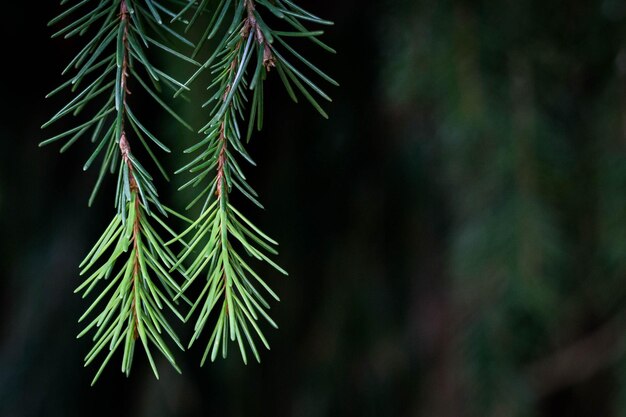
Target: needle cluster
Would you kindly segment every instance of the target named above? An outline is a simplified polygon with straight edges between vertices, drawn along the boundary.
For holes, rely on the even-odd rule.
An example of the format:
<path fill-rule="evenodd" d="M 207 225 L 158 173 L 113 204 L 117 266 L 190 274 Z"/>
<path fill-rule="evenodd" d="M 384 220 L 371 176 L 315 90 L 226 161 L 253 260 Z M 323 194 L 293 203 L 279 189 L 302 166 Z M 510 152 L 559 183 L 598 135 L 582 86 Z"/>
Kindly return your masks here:
<path fill-rule="evenodd" d="M 287 273 L 270 258 L 277 255 L 276 243 L 236 209 L 229 196 L 235 190 L 261 208 L 256 191 L 249 185 L 239 160 L 255 164 L 245 148 L 255 129 L 263 128 L 263 84 L 270 73 L 277 73 L 290 97 L 297 102 L 299 93 L 327 118 L 318 100 L 330 98 L 304 71 L 334 85 L 338 84 L 289 44 L 290 38 L 306 38 L 330 52 L 335 52 L 318 38 L 324 33 L 307 29 L 307 23 L 331 25 L 287 0 L 224 0 L 218 1 L 142 0 L 81 0 L 70 5 L 64 0 L 65 10 L 49 24 L 66 23 L 52 37 L 85 37 L 85 44 L 62 72 L 69 78 L 47 96 L 70 90 L 71 99 L 43 127 L 71 119 L 74 126 L 41 142 L 45 145 L 62 141 L 61 153 L 78 141 L 89 142 L 93 149 L 84 166 L 85 171 L 99 160 L 99 173 L 88 204 L 92 204 L 108 172 L 117 178 L 113 219 L 80 265 L 84 280 L 75 291 L 96 298 L 78 321 L 87 322 L 79 337 L 90 334 L 94 345 L 85 358 L 85 366 L 100 358 L 96 381 L 117 350 L 122 350 L 122 373 L 130 374 L 136 343 L 140 342 L 158 379 L 158 373 L 152 353 L 156 349 L 179 371 L 170 346 L 185 349 L 168 318 L 172 315 L 185 322 L 195 315 L 195 323 L 189 346 L 202 337 L 205 328 L 210 328 L 202 363 L 209 357 L 214 360 L 219 352 L 226 358 L 229 341 L 236 341 L 244 363 L 250 351 L 259 362 L 258 339 L 269 350 L 259 319 L 277 327 L 269 315 L 269 299 L 280 299 L 253 267 L 254 260 L 268 263 L 280 273 Z M 169 146 L 155 134 L 155 128 L 138 119 L 133 98 L 137 94 L 148 96 L 185 128 L 192 129 L 166 102 L 165 95 L 168 90 L 175 96 L 190 90 L 193 81 L 205 71 L 210 71 L 209 99 L 202 105 L 208 117 L 195 144 L 183 152 L 193 157 L 176 172 L 189 174 L 191 178 L 181 187 L 197 190 L 187 209 L 201 203 L 198 216 L 191 220 L 162 204 L 152 175 L 133 150 L 136 146 L 167 181 L 170 177 L 157 156 L 158 152 L 171 153 Z M 187 82 L 180 82 L 151 61 L 155 51 L 181 61 L 195 69 Z M 183 35 L 192 25 L 205 25 L 202 37 L 195 45 Z M 171 215 L 187 221 L 188 227 L 178 234 L 170 223 Z M 187 299 L 186 290 L 199 282 L 199 296 L 194 300 Z M 209 58 L 202 63 L 195 62 L 196 54 L 210 45 Z M 284 31 L 271 28 L 268 22 L 282 24 Z M 183 247 L 178 253 L 171 248 L 176 243 Z M 183 316 L 181 306 L 189 308 Z"/>

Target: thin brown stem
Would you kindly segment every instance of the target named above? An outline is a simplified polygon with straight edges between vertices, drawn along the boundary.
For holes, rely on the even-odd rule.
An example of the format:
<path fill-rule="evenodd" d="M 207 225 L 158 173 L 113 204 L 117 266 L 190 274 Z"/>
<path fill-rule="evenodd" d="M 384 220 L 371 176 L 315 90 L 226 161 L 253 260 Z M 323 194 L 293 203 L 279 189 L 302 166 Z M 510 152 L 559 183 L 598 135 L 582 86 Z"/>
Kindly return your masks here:
<path fill-rule="evenodd" d="M 133 246 L 133 262 L 131 282 L 131 290 L 134 295 L 135 291 L 135 286 L 140 277 L 139 246 L 138 241 L 141 233 L 140 220 L 141 216 L 140 205 L 140 198 L 138 194 L 138 188 L 130 158 L 131 148 L 126 135 L 125 130 L 126 108 L 127 104 L 126 99 L 129 92 L 127 83 L 129 74 L 129 49 L 128 34 L 130 18 L 126 0 L 121 0 L 120 7 L 120 24 L 124 25 L 124 31 L 122 42 L 124 48 L 119 89 L 120 88 L 122 95 L 122 102 L 119 111 L 122 112 L 122 120 L 120 132 L 119 145 L 122 159 L 128 168 L 129 187 L 134 196 L 135 214 L 133 221 L 132 235 L 131 239 Z M 138 318 L 136 300 L 137 299 L 133 298 L 131 308 L 134 323 L 133 336 L 135 340 L 138 338 Z"/>
<path fill-rule="evenodd" d="M 219 138 L 222 144 L 217 163 L 216 191 L 216 195 L 218 199 L 222 198 L 223 189 L 224 173 L 225 166 L 226 162 L 227 140 L 224 131 L 224 122 L 222 121 L 220 125 L 220 129 Z"/>
<path fill-rule="evenodd" d="M 227 148 L 228 140 L 226 133 L 225 118 L 228 112 L 225 112 L 222 121 L 221 119 L 219 130 L 219 139 L 221 143 L 221 147 L 217 163 L 216 189 L 215 193 L 219 201 L 224 195 L 224 189 L 223 185 L 225 172 L 224 173 L 227 162 Z M 238 51 L 243 44 L 243 40 L 246 36 L 242 33 L 242 37 L 235 46 L 235 55 L 230 65 L 229 72 L 234 75 L 237 71 L 237 67 L 239 62 Z M 225 102 L 229 94 L 232 87 L 232 82 L 226 85 L 222 100 Z"/>
<path fill-rule="evenodd" d="M 122 41 L 124 49 L 121 73 L 120 82 L 120 88 L 122 95 L 122 105 L 118 111 L 122 113 L 122 119 L 119 143 L 120 150 L 123 160 L 127 165 L 129 169 L 129 177 L 131 180 L 131 189 L 136 189 L 136 185 L 132 169 L 132 164 L 129 157 L 130 151 L 130 146 L 126 137 L 125 130 L 126 97 L 129 93 L 127 85 L 127 81 L 129 74 L 129 47 L 128 40 L 129 16 L 126 0 L 121 0 L 120 9 L 120 24 L 124 25 L 124 32 Z"/>
<path fill-rule="evenodd" d="M 258 45 L 263 46 L 263 64 L 265 67 L 266 71 L 270 71 L 271 67 L 275 67 L 275 58 L 267 41 L 257 21 L 255 14 L 255 7 L 254 0 L 245 0 L 245 4 L 247 15 L 243 30 L 243 37 L 247 37 L 250 32 L 254 32 L 254 38 Z"/>

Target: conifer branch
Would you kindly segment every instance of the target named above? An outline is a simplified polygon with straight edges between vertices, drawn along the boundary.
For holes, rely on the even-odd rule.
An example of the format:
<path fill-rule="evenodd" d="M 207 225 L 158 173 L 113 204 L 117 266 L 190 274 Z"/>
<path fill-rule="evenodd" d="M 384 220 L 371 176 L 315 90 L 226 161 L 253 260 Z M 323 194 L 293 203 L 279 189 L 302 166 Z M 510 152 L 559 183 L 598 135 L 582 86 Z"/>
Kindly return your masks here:
<path fill-rule="evenodd" d="M 157 166 L 167 177 L 150 146 L 149 141 L 168 152 L 168 148 L 141 123 L 132 111 L 127 99 L 130 94 L 129 84 L 131 77 L 167 111 L 188 127 L 159 97 L 153 89 L 159 90 L 161 83 L 177 91 L 182 84 L 153 65 L 147 58 L 146 47 L 154 45 L 167 52 L 171 51 L 169 47 L 154 39 L 144 30 L 147 24 L 157 36 L 165 38 L 169 30 L 163 25 L 157 9 L 168 11 L 154 0 L 145 0 L 145 5 L 133 0 L 103 1 L 57 33 L 69 36 L 88 33 L 92 25 L 101 24 L 95 35 L 65 69 L 75 68 L 77 74 L 52 93 L 54 94 L 69 86 L 73 91 L 91 75 L 96 77 L 44 126 L 45 127 L 70 114 L 77 115 L 84 109 L 93 107 L 92 99 L 108 93 L 103 105 L 90 121 L 41 143 L 46 144 L 74 134 L 62 149 L 66 149 L 90 130 L 97 146 L 85 165 L 85 170 L 105 150 L 99 176 L 90 201 L 91 205 L 107 171 L 117 172 L 116 215 L 81 265 L 81 274 L 91 273 L 76 290 L 86 297 L 99 285 L 105 287 L 80 319 L 81 322 L 99 306 L 100 312 L 86 326 L 79 337 L 93 331 L 94 346 L 85 358 L 85 366 L 104 353 L 104 358 L 94 378 L 94 383 L 119 347 L 123 345 L 122 373 L 130 374 L 136 339 L 141 341 L 156 378 L 158 374 L 151 351 L 151 346 L 161 352 L 175 369 L 179 370 L 163 337 L 164 332 L 175 345 L 183 348 L 163 312 L 165 306 L 183 320 L 175 305 L 174 297 L 182 290 L 168 271 L 176 262 L 176 257 L 166 245 L 151 223 L 156 222 L 172 233 L 160 217 L 172 212 L 161 204 L 152 177 L 131 151 L 128 129 L 129 125 Z M 83 2 L 62 13 L 54 23 L 79 9 Z M 141 79 L 140 68 L 149 78 L 153 87 Z M 160 215 L 151 210 L 150 205 L 154 205 Z"/>
<path fill-rule="evenodd" d="M 270 257 L 277 254 L 275 241 L 264 234 L 230 203 L 230 194 L 234 188 L 259 207 L 258 195 L 249 184 L 237 160 L 238 155 L 254 165 L 243 144 L 250 139 L 254 127 L 261 130 L 263 117 L 263 83 L 268 73 L 275 68 L 291 97 L 297 102 L 296 91 L 300 91 L 322 115 L 327 117 L 312 93 L 330 101 L 328 95 L 282 56 L 288 52 L 323 79 L 336 85 L 334 81 L 287 44 L 283 38 L 304 37 L 333 52 L 316 38 L 324 32 L 307 30 L 302 21 L 329 24 L 286 0 L 222 0 L 212 14 L 204 36 L 191 56 L 195 55 L 206 40 L 219 34 L 221 38 L 214 52 L 202 65 L 169 45 L 170 38 L 189 46 L 193 44 L 163 23 L 162 14 L 191 26 L 207 10 L 207 0 L 198 4 L 190 0 L 177 15 L 158 0 L 102 0 L 95 2 L 79 1 L 50 22 L 55 24 L 93 5 L 53 35 L 68 37 L 93 33 L 91 38 L 63 71 L 76 73 L 48 96 L 70 89 L 75 96 L 42 127 L 47 127 L 62 119 L 88 114 L 85 121 L 44 141 L 40 145 L 66 140 L 61 152 L 88 135 L 95 147 L 84 166 L 85 171 L 100 157 L 101 163 L 98 177 L 89 201 L 91 206 L 107 172 L 117 175 L 114 218 L 81 264 L 81 275 L 89 274 L 77 289 L 84 297 L 103 287 L 80 321 L 100 308 L 78 337 L 93 331 L 94 346 L 85 358 L 86 365 L 104 355 L 94 383 L 119 347 L 123 344 L 122 372 L 129 375 L 136 341 L 140 340 L 157 379 L 158 374 L 151 351 L 155 347 L 179 371 L 163 334 L 179 347 L 183 348 L 164 314 L 165 306 L 182 320 L 186 320 L 174 305 L 181 299 L 191 305 L 188 316 L 198 313 L 190 345 L 200 337 L 212 313 L 218 316 L 201 363 L 210 355 L 213 361 L 219 352 L 226 357 L 229 339 L 237 342 L 245 363 L 248 350 L 260 361 L 255 338 L 270 348 L 257 321 L 262 317 L 272 326 L 277 327 L 266 311 L 271 307 L 265 297 L 279 298 L 249 264 L 250 257 L 267 263 L 280 272 L 286 274 Z M 178 94 L 189 89 L 189 83 L 205 70 L 210 70 L 215 77 L 208 88 L 213 96 L 202 107 L 209 107 L 209 121 L 200 131 L 204 138 L 185 152 L 199 154 L 178 172 L 188 171 L 194 176 L 183 187 L 198 187 L 199 191 L 189 207 L 203 200 L 200 216 L 182 233 L 177 236 L 162 218 L 175 213 L 161 203 L 152 177 L 131 150 L 138 140 L 166 179 L 167 175 L 152 149 L 154 145 L 166 152 L 171 152 L 136 116 L 129 101 L 131 83 L 138 86 L 185 127 L 192 128 L 159 97 L 163 85 Z M 187 83 L 181 83 L 151 63 L 147 52 L 150 47 L 199 67 Z M 259 4 L 267 12 L 291 26 L 296 31 L 275 31 L 268 26 L 258 9 Z M 199 297 L 193 304 L 183 295 L 201 274 L 207 278 Z M 174 237 L 167 244 L 153 228 L 154 221 Z M 249 90 L 252 97 L 246 133 L 238 125 L 244 120 Z M 185 247 L 178 257 L 168 245 L 180 241 Z M 171 274 L 180 271 L 187 279 L 181 288 Z M 188 21 L 182 17 L 191 9 L 194 13 Z M 191 262 L 186 271 L 182 265 L 187 259 Z M 227 15 L 232 17 L 231 25 L 225 25 Z"/>
<path fill-rule="evenodd" d="M 234 187 L 255 204 L 262 208 L 257 194 L 249 184 L 237 161 L 238 155 L 254 165 L 253 159 L 246 152 L 243 139 L 249 140 L 255 127 L 261 130 L 263 117 L 263 82 L 270 71 L 276 68 L 291 97 L 297 102 L 291 83 L 305 96 L 322 115 L 326 115 L 308 89 L 327 99 L 331 99 L 306 76 L 287 61 L 274 45 L 275 40 L 323 78 L 336 85 L 333 80 L 290 47 L 281 37 L 304 36 L 325 47 L 317 38 L 322 32 L 309 32 L 299 20 L 310 20 L 320 23 L 329 24 L 289 2 L 280 1 L 226 0 L 221 2 L 213 12 L 211 22 L 205 31 L 207 40 L 219 33 L 224 33 L 214 52 L 187 82 L 186 87 L 206 69 L 215 76 L 209 87 L 212 96 L 202 107 L 210 106 L 210 120 L 201 130 L 204 138 L 185 152 L 200 152 L 192 161 L 177 172 L 188 171 L 194 176 L 181 188 L 200 187 L 199 192 L 188 208 L 200 201 L 204 202 L 199 218 L 173 242 L 188 235 L 192 237 L 178 260 L 192 259 L 188 272 L 188 280 L 183 287 L 184 292 L 203 273 L 207 279 L 188 317 L 199 309 L 190 346 L 200 337 L 212 313 L 217 317 L 202 359 L 202 365 L 209 356 L 213 362 L 219 352 L 226 358 L 229 340 L 237 342 L 243 361 L 247 364 L 247 349 L 260 361 L 260 356 L 254 339 L 258 338 L 268 350 L 269 346 L 258 323 L 260 316 L 272 326 L 277 327 L 266 311 L 271 307 L 266 299 L 267 295 L 278 301 L 278 297 L 249 264 L 247 258 L 251 257 L 267 263 L 280 272 L 287 275 L 270 257 L 277 254 L 275 241 L 268 237 L 241 214 L 229 201 L 229 195 Z M 257 4 L 295 28 L 297 32 L 277 32 L 268 26 L 257 9 Z M 252 91 L 251 109 L 248 118 L 247 132 L 242 132 L 238 123 L 246 118 L 244 114 L 248 90 Z M 224 24 L 225 17 L 230 14 L 234 17 L 227 29 Z M 191 25 L 205 6 L 201 5 L 190 20 Z M 263 287 L 263 293 L 258 290 L 258 286 Z"/>

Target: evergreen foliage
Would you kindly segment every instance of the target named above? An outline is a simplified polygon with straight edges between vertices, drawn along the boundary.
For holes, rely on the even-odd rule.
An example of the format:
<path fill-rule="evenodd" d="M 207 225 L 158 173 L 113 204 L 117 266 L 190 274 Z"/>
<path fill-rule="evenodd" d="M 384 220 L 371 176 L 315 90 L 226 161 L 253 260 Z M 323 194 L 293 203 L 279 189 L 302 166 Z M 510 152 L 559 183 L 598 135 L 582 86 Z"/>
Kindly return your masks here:
<path fill-rule="evenodd" d="M 331 51 L 318 37 L 324 32 L 306 30 L 304 22 L 330 24 L 288 1 L 222 0 L 217 6 L 207 1 L 105 0 L 96 1 L 82 0 L 70 5 L 64 0 L 67 9 L 49 23 L 67 22 L 52 36 L 91 36 L 62 73 L 72 75 L 48 96 L 70 89 L 73 96 L 43 127 L 64 119 L 84 116 L 85 121 L 41 142 L 41 146 L 63 140 L 62 153 L 81 138 L 88 138 L 95 148 L 83 167 L 86 171 L 99 158 L 99 174 L 88 204 L 92 204 L 107 172 L 116 175 L 115 216 L 80 266 L 82 275 L 89 274 L 75 291 L 96 298 L 79 321 L 95 315 L 78 337 L 92 333 L 94 345 L 85 358 L 85 366 L 100 357 L 101 364 L 92 383 L 96 381 L 116 350 L 123 348 L 122 372 L 129 375 L 138 338 L 158 379 L 158 372 L 150 349 L 156 349 L 180 372 L 169 346 L 183 347 L 167 316 L 168 310 L 184 322 L 197 310 L 198 315 L 190 345 L 199 338 L 213 311 L 215 323 L 202 362 L 210 355 L 213 361 L 220 349 L 225 358 L 229 339 L 237 342 L 243 359 L 247 363 L 246 344 L 259 362 L 260 356 L 253 338 L 257 337 L 269 348 L 258 321 L 261 316 L 274 327 L 278 327 L 265 310 L 271 308 L 265 296 L 280 299 L 252 268 L 247 256 L 268 263 L 281 273 L 287 273 L 269 258 L 276 254 L 275 243 L 228 202 L 233 187 L 262 208 L 236 159 L 239 155 L 253 164 L 243 145 L 255 128 L 261 130 L 263 117 L 263 82 L 271 69 L 275 67 L 290 95 L 297 102 L 293 86 L 324 116 L 328 117 L 312 94 L 331 100 L 314 82 L 283 57 L 286 51 L 326 81 L 337 84 L 285 41 L 290 37 L 304 37 Z M 194 177 L 181 188 L 197 187 L 198 192 L 187 208 L 204 202 L 198 218 L 193 222 L 161 203 L 153 177 L 130 149 L 139 143 L 166 180 L 170 179 L 154 148 L 170 154 L 171 150 L 132 110 L 131 88 L 150 96 L 185 128 L 193 130 L 165 101 L 163 94 L 169 91 L 176 96 L 190 89 L 188 85 L 206 69 L 211 71 L 213 81 L 208 88 L 213 96 L 204 106 L 210 106 L 208 123 L 200 130 L 204 137 L 184 152 L 198 154 L 178 172 L 189 171 Z M 183 84 L 151 62 L 152 48 L 199 69 Z M 210 16 L 203 38 L 195 46 L 177 30 L 201 21 Z M 271 30 L 255 6 L 259 5 L 292 28 L 289 32 Z M 193 57 L 217 33 L 220 38 L 205 64 L 198 64 Z M 198 300 L 192 303 L 183 293 L 200 277 L 206 279 Z M 248 91 L 253 91 L 246 135 L 242 135 L 238 124 L 246 119 L 244 112 Z M 186 230 L 177 235 L 167 219 L 172 215 L 190 223 Z M 185 247 L 177 256 L 169 246 L 177 242 Z M 181 312 L 181 301 L 191 307 L 185 318 Z M 166 243 L 163 232 L 170 236 Z"/>
<path fill-rule="evenodd" d="M 266 348 L 270 347 L 256 321 L 262 316 L 272 327 L 277 327 L 266 311 L 271 307 L 264 296 L 280 299 L 253 269 L 244 255 L 268 263 L 278 271 L 286 275 L 285 271 L 271 260 L 269 256 L 278 254 L 274 248 L 277 243 L 258 229 L 237 210 L 229 200 L 229 195 L 233 188 L 261 208 L 257 193 L 249 184 L 237 159 L 241 158 L 249 163 L 255 164 L 244 148 L 255 128 L 260 130 L 263 122 L 263 84 L 270 71 L 275 67 L 293 101 L 297 101 L 292 83 L 322 115 L 327 116 L 311 93 L 315 93 L 327 100 L 331 99 L 317 85 L 285 59 L 277 43 L 323 79 L 336 85 L 334 81 L 290 46 L 284 39 L 291 37 L 305 37 L 331 51 L 325 44 L 318 40 L 323 31 L 309 31 L 303 23 L 310 21 L 321 24 L 331 24 L 287 1 L 244 0 L 238 1 L 223 0 L 211 13 L 211 21 L 204 31 L 208 40 L 218 34 L 219 39 L 212 54 L 190 79 L 189 83 L 206 69 L 212 73 L 212 83 L 207 87 L 211 97 L 203 106 L 209 108 L 208 121 L 201 129 L 202 139 L 184 152 L 197 155 L 179 171 L 191 172 L 192 178 L 181 188 L 196 187 L 200 190 L 188 208 L 199 202 L 203 203 L 200 217 L 179 237 L 190 234 L 189 244 L 180 257 L 180 262 L 190 256 L 195 259 L 188 269 L 188 279 L 183 291 L 200 276 L 209 276 L 190 313 L 199 308 L 191 344 L 200 337 L 211 312 L 215 309 L 219 315 L 205 350 L 202 362 L 209 356 L 214 360 L 221 346 L 222 356 L 227 356 L 227 339 L 236 340 L 243 360 L 247 362 L 246 343 L 258 362 L 260 358 L 253 336 L 255 332 Z M 272 30 L 262 17 L 266 13 L 284 21 L 294 31 L 290 32 Z M 245 131 L 240 121 L 246 122 L 245 109 L 247 100 L 251 103 Z M 189 21 L 193 23 L 207 2 L 203 1 Z M 225 16 L 232 16 L 228 22 Z"/>

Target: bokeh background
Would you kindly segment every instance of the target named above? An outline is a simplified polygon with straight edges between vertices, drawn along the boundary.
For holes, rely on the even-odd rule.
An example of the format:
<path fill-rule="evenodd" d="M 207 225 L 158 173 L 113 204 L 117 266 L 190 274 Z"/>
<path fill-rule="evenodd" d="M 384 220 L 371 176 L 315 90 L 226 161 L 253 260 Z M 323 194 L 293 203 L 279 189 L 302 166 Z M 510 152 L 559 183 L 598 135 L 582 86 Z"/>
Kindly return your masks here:
<path fill-rule="evenodd" d="M 200 347 L 177 357 L 185 373 L 179 377 L 161 360 L 161 381 L 155 381 L 143 356 L 137 355 L 131 378 L 122 377 L 114 360 L 95 387 L 88 387 L 95 369 L 81 365 L 90 341 L 74 339 L 80 328 L 76 321 L 87 304 L 72 292 L 79 282 L 77 266 L 114 212 L 111 179 L 91 209 L 86 204 L 96 173 L 80 169 L 91 150 L 84 142 L 59 157 L 58 147 L 36 148 L 47 133 L 38 128 L 67 98 L 43 99 L 61 80 L 60 72 L 81 41 L 50 40 L 46 22 L 61 10 L 57 2 L 7 2 L 3 4 L 0 151 L 0 417 L 73 416 L 389 416 L 459 417 L 626 416 L 626 2 L 621 0 L 519 1 L 368 0 L 301 0 L 301 5 L 335 22 L 324 38 L 339 51 L 335 57 L 304 44 L 305 53 L 342 83 L 340 88 L 327 88 L 335 100 L 326 107 L 332 118 L 324 120 L 305 104 L 294 106 L 273 73 L 266 88 L 266 123 L 249 148 L 258 165 L 245 169 L 267 210 L 245 206 L 246 213 L 282 244 L 278 262 L 290 272 L 289 279 L 262 268 L 283 300 L 271 307 L 280 331 L 266 330 L 272 350 L 262 354 L 262 363 L 244 366 L 237 354 L 199 369 Z M 132 97 L 177 152 L 163 159 L 171 171 L 186 159 L 180 150 L 195 139 L 164 117 L 139 93 Z M 159 183 L 168 201 L 181 208 L 190 195 L 169 191 L 184 180 L 176 177 L 171 186 Z M 179 102 L 179 109 L 197 128 L 207 116 L 196 106 Z M 174 71 L 187 76 L 191 69 L 164 61 Z"/>

